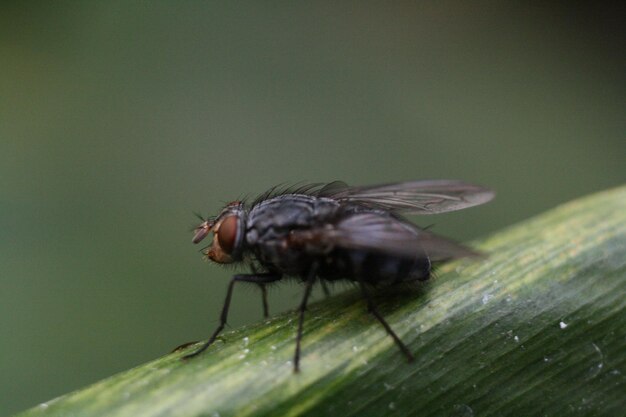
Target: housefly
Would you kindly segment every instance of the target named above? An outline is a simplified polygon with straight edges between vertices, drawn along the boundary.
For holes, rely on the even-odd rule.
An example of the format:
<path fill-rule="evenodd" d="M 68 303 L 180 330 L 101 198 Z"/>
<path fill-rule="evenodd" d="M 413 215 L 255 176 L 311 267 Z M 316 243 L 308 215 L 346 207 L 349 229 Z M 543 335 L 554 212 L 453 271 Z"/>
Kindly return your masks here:
<path fill-rule="evenodd" d="M 314 284 L 319 281 L 326 291 L 326 282 L 345 280 L 358 284 L 370 312 L 380 323 L 409 361 L 413 360 L 412 354 L 378 311 L 372 296 L 372 290 L 382 287 L 427 280 L 431 274 L 433 264 L 457 258 L 477 256 L 473 250 L 424 230 L 407 221 L 403 216 L 407 214 L 433 214 L 459 210 L 488 202 L 495 194 L 489 189 L 455 180 L 428 180 L 353 187 L 340 182 L 270 190 L 249 204 L 238 200 L 227 204 L 216 217 L 205 219 L 195 229 L 193 243 L 199 243 L 212 232 L 213 240 L 203 253 L 212 261 L 222 264 L 245 264 L 251 273 L 234 275 L 229 283 L 218 326 L 208 340 L 198 349 L 184 358 L 190 358 L 202 353 L 214 342 L 226 323 L 234 285 L 239 282 L 255 284 L 261 288 L 265 316 L 268 312 L 265 286 L 285 278 L 293 278 L 304 284 L 304 292 L 298 309 L 299 317 L 294 358 L 294 371 L 298 373 L 305 310 Z"/>

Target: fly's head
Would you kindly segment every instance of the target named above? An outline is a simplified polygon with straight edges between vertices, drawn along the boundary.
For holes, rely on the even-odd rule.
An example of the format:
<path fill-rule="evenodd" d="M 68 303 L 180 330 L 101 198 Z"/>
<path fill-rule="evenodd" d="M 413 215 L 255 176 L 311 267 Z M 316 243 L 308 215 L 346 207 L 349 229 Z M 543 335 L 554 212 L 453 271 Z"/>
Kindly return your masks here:
<path fill-rule="evenodd" d="M 210 259 L 215 262 L 224 264 L 235 262 L 241 259 L 242 251 L 244 240 L 244 234 L 246 219 L 246 214 L 242 203 L 238 201 L 227 204 L 216 218 L 205 220 L 195 228 L 195 234 L 192 241 L 195 244 L 201 241 L 213 231 L 213 241 L 204 253 Z"/>

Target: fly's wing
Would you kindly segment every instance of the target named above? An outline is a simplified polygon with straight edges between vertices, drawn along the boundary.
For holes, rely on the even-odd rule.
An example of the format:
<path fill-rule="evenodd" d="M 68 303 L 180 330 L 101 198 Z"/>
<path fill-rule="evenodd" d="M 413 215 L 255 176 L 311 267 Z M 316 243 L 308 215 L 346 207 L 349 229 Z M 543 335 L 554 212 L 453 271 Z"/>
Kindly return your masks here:
<path fill-rule="evenodd" d="M 334 182 L 327 185 L 320 190 L 318 196 L 331 198 L 340 202 L 360 204 L 364 206 L 409 214 L 435 214 L 458 210 L 486 203 L 494 197 L 494 191 L 483 187 L 454 180 L 424 180 L 389 184 L 376 186 L 352 187 L 340 182 Z"/>
<path fill-rule="evenodd" d="M 358 213 L 346 217 L 335 224 L 311 230 L 294 231 L 291 236 L 292 242 L 314 248 L 319 247 L 320 251 L 330 247 L 337 247 L 383 253 L 396 256 L 411 258 L 428 256 L 432 261 L 441 261 L 465 257 L 473 257 L 480 256 L 480 254 L 466 247 L 413 226 L 396 218 L 376 213 Z"/>
<path fill-rule="evenodd" d="M 466 247 L 423 230 L 418 229 L 412 225 L 390 216 L 383 216 L 373 213 L 362 213 L 350 216 L 339 222 L 331 235 L 334 242 L 341 247 L 388 253 L 407 257 L 422 256 L 426 255 L 433 261 L 440 261 L 458 258 L 479 256 L 479 254 Z"/>

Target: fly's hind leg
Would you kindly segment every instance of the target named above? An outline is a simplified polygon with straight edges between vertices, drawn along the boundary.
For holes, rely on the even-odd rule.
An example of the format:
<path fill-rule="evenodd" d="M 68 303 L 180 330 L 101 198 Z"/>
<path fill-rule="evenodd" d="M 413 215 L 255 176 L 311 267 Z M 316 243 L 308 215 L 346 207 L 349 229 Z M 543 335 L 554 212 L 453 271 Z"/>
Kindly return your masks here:
<path fill-rule="evenodd" d="M 265 274 L 250 274 L 234 275 L 231 280 L 228 287 L 226 296 L 220 317 L 220 323 L 211 336 L 198 350 L 184 356 L 183 359 L 189 359 L 198 355 L 207 349 L 215 340 L 226 324 L 231 300 L 235 282 L 243 282 L 254 283 L 258 285 L 262 285 L 282 279 L 280 275 L 263 273 Z"/>
<path fill-rule="evenodd" d="M 395 333 L 386 321 L 378 311 L 371 295 L 368 289 L 364 283 L 360 282 L 359 284 L 364 297 L 366 300 L 368 306 L 368 310 L 382 325 L 408 360 L 408 362 L 412 362 L 414 359 L 413 355 L 406 346 Z"/>
<path fill-rule="evenodd" d="M 296 348 L 294 356 L 294 372 L 297 373 L 300 371 L 299 364 L 301 348 L 301 342 L 303 329 L 304 315 L 309 297 L 311 293 L 312 288 L 315 281 L 317 270 L 317 264 L 314 263 L 310 268 L 307 275 L 305 285 L 305 291 L 301 303 L 299 307 L 299 320 L 296 341 Z"/>

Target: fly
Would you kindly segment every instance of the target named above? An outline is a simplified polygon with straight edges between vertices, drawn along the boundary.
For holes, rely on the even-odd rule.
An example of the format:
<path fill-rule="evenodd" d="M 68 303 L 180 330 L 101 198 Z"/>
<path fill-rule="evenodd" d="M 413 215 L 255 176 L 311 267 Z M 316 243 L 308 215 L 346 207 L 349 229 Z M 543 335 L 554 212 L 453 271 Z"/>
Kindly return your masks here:
<path fill-rule="evenodd" d="M 195 229 L 193 243 L 198 243 L 212 233 L 214 239 L 204 252 L 211 261 L 223 264 L 246 264 L 251 273 L 234 275 L 229 283 L 218 326 L 210 337 L 200 348 L 184 357 L 186 359 L 199 355 L 213 343 L 226 324 L 234 285 L 239 282 L 255 284 L 262 290 L 264 313 L 268 317 L 266 285 L 287 278 L 294 278 L 304 284 L 304 292 L 298 309 L 299 317 L 294 358 L 294 372 L 299 372 L 304 315 L 313 286 L 318 281 L 327 292 L 326 283 L 339 280 L 349 281 L 358 285 L 369 311 L 379 321 L 409 362 L 415 358 L 378 311 L 372 296 L 372 290 L 382 287 L 427 280 L 430 276 L 434 264 L 454 259 L 479 255 L 471 249 L 422 229 L 403 218 L 407 214 L 433 214 L 459 210 L 485 203 L 494 197 L 493 190 L 455 180 L 425 180 L 370 186 L 351 187 L 341 182 L 336 182 L 283 189 L 273 188 L 249 204 L 239 201 L 228 203 L 216 217 L 202 221 Z"/>

